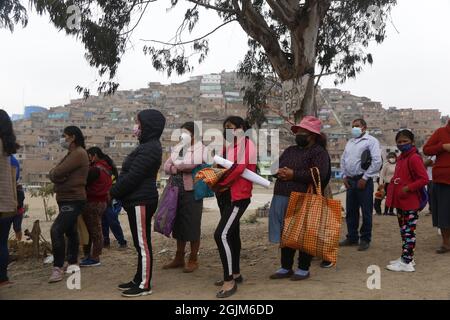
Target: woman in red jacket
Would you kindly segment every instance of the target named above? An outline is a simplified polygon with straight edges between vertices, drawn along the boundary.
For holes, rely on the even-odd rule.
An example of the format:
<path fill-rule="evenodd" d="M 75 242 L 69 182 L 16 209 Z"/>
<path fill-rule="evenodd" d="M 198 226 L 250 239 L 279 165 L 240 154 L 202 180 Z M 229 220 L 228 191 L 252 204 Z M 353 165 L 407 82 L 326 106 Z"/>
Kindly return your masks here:
<path fill-rule="evenodd" d="M 436 160 L 432 170 L 433 186 L 433 191 L 431 194 L 431 201 L 433 222 L 433 226 L 440 228 L 443 242 L 440 248 L 435 251 L 439 254 L 450 252 L 450 119 L 447 124 L 447 125 L 435 131 L 423 148 L 424 153 L 429 156 L 436 156 Z"/>
<path fill-rule="evenodd" d="M 388 189 L 387 202 L 387 207 L 396 208 L 400 231 L 403 243 L 403 249 L 401 257 L 399 259 L 391 261 L 387 268 L 389 271 L 396 271 L 413 272 L 415 263 L 413 258 L 416 241 L 416 228 L 421 199 L 420 190 L 428 184 L 428 176 L 423 161 L 414 144 L 414 134 L 409 130 L 402 130 L 396 134 L 396 140 L 397 146 L 401 153 L 397 161 L 394 175 L 390 182 Z"/>
<path fill-rule="evenodd" d="M 108 198 L 108 194 L 112 186 L 112 175 L 117 176 L 117 170 L 111 158 L 102 152 L 101 148 L 93 147 L 87 150 L 91 163 L 88 176 L 86 189 L 87 195 L 87 203 L 85 209 L 82 214 L 83 219 L 89 232 L 89 243 L 85 248 L 85 259 L 79 264 L 82 267 L 100 266 L 100 256 L 102 252 L 103 246 L 102 217 L 107 207 Z"/>
<path fill-rule="evenodd" d="M 224 121 L 224 136 L 230 145 L 226 148 L 226 158 L 234 163 L 232 167 L 227 171 L 226 176 L 216 185 L 220 189 L 226 189 L 226 191 L 216 193 L 217 200 L 220 210 L 221 218 L 217 227 L 214 235 L 222 263 L 224 272 L 224 276 L 223 281 L 217 281 L 215 284 L 223 287 L 217 294 L 217 298 L 225 298 L 234 294 L 237 289 L 236 282 L 242 282 L 242 278 L 239 265 L 241 245 L 239 230 L 239 225 L 240 219 L 249 205 L 252 194 L 252 190 L 253 186 L 252 182 L 241 177 L 241 173 L 246 169 L 256 172 L 256 153 L 254 144 L 251 139 L 245 136 L 245 131 L 250 128 L 247 123 L 242 118 L 235 116 L 231 116 Z"/>

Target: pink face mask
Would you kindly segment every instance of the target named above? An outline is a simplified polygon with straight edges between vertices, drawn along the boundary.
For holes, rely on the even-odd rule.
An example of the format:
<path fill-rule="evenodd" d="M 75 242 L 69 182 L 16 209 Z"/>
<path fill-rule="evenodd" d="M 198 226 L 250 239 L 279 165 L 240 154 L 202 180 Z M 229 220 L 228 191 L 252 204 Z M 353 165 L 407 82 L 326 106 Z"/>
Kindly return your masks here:
<path fill-rule="evenodd" d="M 139 125 L 137 124 L 135 124 L 133 128 L 133 134 L 134 136 L 139 138 L 141 134 L 141 130 Z"/>

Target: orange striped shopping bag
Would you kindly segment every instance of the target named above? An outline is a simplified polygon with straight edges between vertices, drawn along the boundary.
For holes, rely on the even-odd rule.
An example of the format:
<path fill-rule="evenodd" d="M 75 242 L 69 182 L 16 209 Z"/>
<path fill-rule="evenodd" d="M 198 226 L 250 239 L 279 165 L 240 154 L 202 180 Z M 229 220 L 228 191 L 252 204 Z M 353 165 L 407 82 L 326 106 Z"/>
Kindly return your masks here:
<path fill-rule="evenodd" d="M 281 243 L 281 247 L 288 247 L 300 250 L 311 255 L 333 263 L 337 262 L 341 224 L 341 203 L 339 200 L 327 199 L 322 194 L 319 168 L 315 167 L 310 169 L 313 177 L 314 184 L 309 187 L 307 193 L 292 192 L 290 196 L 288 207 L 284 221 Z"/>
<path fill-rule="evenodd" d="M 202 180 L 206 183 L 208 187 L 213 188 L 214 188 L 216 184 L 220 181 L 223 176 L 228 170 L 227 169 L 208 167 L 198 171 L 195 177 L 194 182 L 197 182 L 198 180 Z"/>

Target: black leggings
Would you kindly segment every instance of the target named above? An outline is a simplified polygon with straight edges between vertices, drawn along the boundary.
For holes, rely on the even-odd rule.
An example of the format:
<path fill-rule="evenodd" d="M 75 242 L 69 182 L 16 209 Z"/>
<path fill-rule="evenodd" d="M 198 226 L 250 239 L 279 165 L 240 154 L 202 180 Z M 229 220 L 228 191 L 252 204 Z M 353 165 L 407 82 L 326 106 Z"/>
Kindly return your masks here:
<path fill-rule="evenodd" d="M 240 219 L 250 203 L 250 199 L 245 199 L 233 202 L 231 200 L 231 196 L 229 191 L 217 195 L 217 200 L 220 210 L 221 218 L 215 232 L 214 237 L 219 251 L 224 273 L 224 281 L 229 281 L 233 280 L 233 274 L 240 274 L 240 252 L 241 248 L 240 231 Z"/>
<path fill-rule="evenodd" d="M 291 248 L 286 247 L 281 249 L 281 264 L 283 269 L 290 270 L 293 268 L 294 261 L 294 257 L 296 252 L 296 250 Z M 301 251 L 299 251 L 298 262 L 298 268 L 305 271 L 309 271 L 309 270 L 311 263 L 313 257 L 310 255 Z"/>
<path fill-rule="evenodd" d="M 138 254 L 137 270 L 133 280 L 134 283 L 138 284 L 141 289 L 151 289 L 151 285 L 153 266 L 153 256 L 151 240 L 151 220 L 157 208 L 157 202 L 151 204 L 132 207 L 123 207 L 127 213 L 133 240 L 134 246 Z"/>
<path fill-rule="evenodd" d="M 81 213 L 85 205 L 85 201 L 74 201 L 70 202 L 58 202 L 59 209 L 59 213 L 52 226 L 50 232 L 52 244 L 52 249 L 54 257 L 54 267 L 62 268 L 66 257 L 69 264 L 74 264 L 78 263 L 79 239 L 78 237 L 77 224 L 78 217 Z M 67 252 L 66 249 L 66 242 L 65 235 L 67 238 Z"/>

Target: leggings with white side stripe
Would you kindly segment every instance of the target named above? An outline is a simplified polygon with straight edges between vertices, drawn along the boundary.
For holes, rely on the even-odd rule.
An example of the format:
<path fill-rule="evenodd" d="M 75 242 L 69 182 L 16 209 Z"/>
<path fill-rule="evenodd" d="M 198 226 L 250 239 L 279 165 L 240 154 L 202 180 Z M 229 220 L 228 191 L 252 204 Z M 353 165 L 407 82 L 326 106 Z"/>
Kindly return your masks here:
<path fill-rule="evenodd" d="M 123 207 L 127 213 L 133 240 L 134 246 L 138 254 L 138 260 L 137 271 L 134 277 L 133 282 L 140 285 L 138 286 L 142 289 L 151 289 L 151 284 L 153 265 L 153 255 L 151 241 L 151 219 L 157 208 L 157 202 L 151 204 L 133 207 Z"/>
<path fill-rule="evenodd" d="M 233 202 L 231 200 L 230 191 L 225 192 L 217 195 L 217 200 L 220 210 L 221 218 L 214 234 L 215 239 L 219 252 L 224 272 L 224 281 L 229 281 L 233 280 L 233 274 L 240 274 L 240 262 L 239 264 L 241 247 L 240 232 L 240 219 L 250 203 L 250 199 L 246 199 Z"/>

